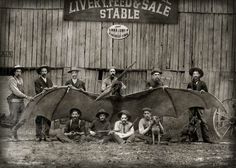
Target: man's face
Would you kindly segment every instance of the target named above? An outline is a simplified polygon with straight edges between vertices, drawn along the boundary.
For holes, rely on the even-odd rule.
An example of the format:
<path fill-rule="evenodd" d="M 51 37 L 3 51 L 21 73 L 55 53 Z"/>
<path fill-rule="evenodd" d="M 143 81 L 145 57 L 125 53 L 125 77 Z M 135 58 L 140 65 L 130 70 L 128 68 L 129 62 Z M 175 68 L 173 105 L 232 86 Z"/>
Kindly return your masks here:
<path fill-rule="evenodd" d="M 158 72 L 156 72 L 152 75 L 152 79 L 155 80 L 160 80 L 161 76 L 162 75 Z"/>
<path fill-rule="evenodd" d="M 111 68 L 109 72 L 110 74 L 110 75 L 114 77 L 116 73 L 116 70 L 112 68 L 112 70 Z"/>
<path fill-rule="evenodd" d="M 193 77 L 193 81 L 198 81 L 200 78 L 200 73 L 198 71 L 194 71 L 193 74 L 192 79 Z"/>
<path fill-rule="evenodd" d="M 47 74 L 48 73 L 47 68 L 42 68 L 41 71 L 41 76 L 45 78 Z"/>
<path fill-rule="evenodd" d="M 99 117 L 100 121 L 104 121 L 106 119 L 106 115 L 104 114 L 100 114 Z"/>
<path fill-rule="evenodd" d="M 122 114 L 121 116 L 121 120 L 124 125 L 128 120 L 128 116 L 126 114 Z"/>
<path fill-rule="evenodd" d="M 72 119 L 76 119 L 80 117 L 80 115 L 77 111 L 73 111 L 71 115 L 71 116 Z"/>
<path fill-rule="evenodd" d="M 15 74 L 16 77 L 20 77 L 22 73 L 22 70 L 20 69 L 16 69 L 14 74 Z"/>
<path fill-rule="evenodd" d="M 72 79 L 77 79 L 78 75 L 78 72 L 76 71 L 72 71 L 71 73 Z"/>
<path fill-rule="evenodd" d="M 148 111 L 144 111 L 143 115 L 145 119 L 150 120 L 151 118 L 151 113 Z"/>

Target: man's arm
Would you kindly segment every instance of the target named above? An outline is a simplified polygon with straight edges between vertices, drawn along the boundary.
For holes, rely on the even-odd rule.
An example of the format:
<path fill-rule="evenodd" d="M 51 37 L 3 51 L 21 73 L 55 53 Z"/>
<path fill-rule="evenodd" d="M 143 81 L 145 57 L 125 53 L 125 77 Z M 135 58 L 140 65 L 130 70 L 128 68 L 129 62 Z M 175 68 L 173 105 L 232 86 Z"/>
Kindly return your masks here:
<path fill-rule="evenodd" d="M 9 87 L 13 94 L 19 97 L 23 98 L 27 98 L 28 100 L 28 96 L 23 93 L 18 89 L 17 84 L 17 82 L 13 79 L 15 78 L 13 78 L 9 80 Z"/>
<path fill-rule="evenodd" d="M 106 88 L 107 87 L 106 83 L 106 79 L 102 80 L 101 92 L 103 92 Z"/>
<path fill-rule="evenodd" d="M 42 89 L 40 84 L 37 80 L 34 82 L 35 86 L 35 90 L 36 94 L 37 94 L 41 93 L 43 89 Z"/>
<path fill-rule="evenodd" d="M 144 121 L 142 118 L 139 122 L 139 133 L 143 135 L 144 135 L 150 130 L 151 126 L 150 124 L 145 130 L 144 127 Z"/>
<path fill-rule="evenodd" d="M 134 134 L 134 129 L 132 125 L 132 128 L 127 132 L 123 134 L 122 138 L 126 138 L 132 136 L 130 135 Z"/>

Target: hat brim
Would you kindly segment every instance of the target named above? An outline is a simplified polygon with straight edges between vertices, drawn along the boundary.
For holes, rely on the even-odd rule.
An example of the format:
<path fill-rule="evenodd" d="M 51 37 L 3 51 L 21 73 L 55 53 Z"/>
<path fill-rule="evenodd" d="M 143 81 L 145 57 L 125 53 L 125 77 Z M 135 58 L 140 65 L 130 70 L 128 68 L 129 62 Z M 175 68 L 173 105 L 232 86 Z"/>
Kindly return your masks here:
<path fill-rule="evenodd" d="M 109 113 L 105 112 L 98 112 L 96 115 L 97 118 L 99 118 L 100 114 L 105 114 L 107 119 L 108 116 L 109 118 Z"/>
<path fill-rule="evenodd" d="M 193 76 L 193 72 L 196 71 L 198 71 L 200 75 L 200 77 L 203 77 L 204 75 L 204 73 L 202 69 L 195 67 L 193 69 L 192 67 L 189 71 L 189 75 L 192 76 Z"/>
<path fill-rule="evenodd" d="M 26 69 L 23 67 L 16 67 L 15 69 L 15 67 L 10 70 L 10 75 L 13 76 L 14 76 L 14 71 L 15 73 L 16 69 L 21 69 L 23 71 Z"/>
<path fill-rule="evenodd" d="M 51 69 L 50 68 L 49 66 L 42 66 L 40 67 L 36 70 L 38 74 L 41 74 L 41 70 L 42 68 L 46 68 L 48 73 L 49 73 Z"/>

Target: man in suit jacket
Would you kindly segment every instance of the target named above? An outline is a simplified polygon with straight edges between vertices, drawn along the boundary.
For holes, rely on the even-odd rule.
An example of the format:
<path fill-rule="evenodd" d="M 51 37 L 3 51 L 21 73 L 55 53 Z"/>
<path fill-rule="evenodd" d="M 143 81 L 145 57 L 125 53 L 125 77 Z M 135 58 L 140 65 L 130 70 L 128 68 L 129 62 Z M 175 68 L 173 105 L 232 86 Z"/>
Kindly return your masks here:
<path fill-rule="evenodd" d="M 35 90 L 36 94 L 38 94 L 44 91 L 45 89 L 53 87 L 53 84 L 50 78 L 47 77 L 48 72 L 49 74 L 50 69 L 47 65 L 43 65 L 37 69 L 37 73 L 39 74 L 39 78 L 35 80 Z M 36 125 L 36 140 L 41 142 L 42 138 L 46 141 L 47 139 L 45 138 L 49 138 L 49 132 L 51 124 L 51 121 L 46 118 L 42 116 L 37 116 L 35 121 Z M 43 128 L 44 126 L 44 130 Z"/>
<path fill-rule="evenodd" d="M 194 107 L 189 109 L 190 111 L 189 121 L 191 122 L 194 117 L 201 121 L 200 124 L 201 131 L 202 135 L 203 141 L 207 143 L 212 143 L 212 142 L 209 137 L 209 133 L 206 121 L 204 117 L 204 108 Z M 194 90 L 202 92 L 208 92 L 208 89 L 205 82 L 200 80 L 201 76 L 202 78 L 204 74 L 202 70 L 202 69 L 195 67 L 196 68 L 191 68 L 189 71 L 190 76 L 192 77 L 192 81 L 188 84 L 187 89 Z M 198 137 L 197 131 L 195 131 L 192 136 L 191 139 L 193 139 L 193 141 L 198 141 L 199 138 Z"/>
<path fill-rule="evenodd" d="M 71 73 L 71 79 L 66 82 L 65 85 L 70 85 L 78 89 L 82 89 L 82 90 L 86 91 L 85 84 L 84 82 L 78 79 L 78 74 L 80 70 L 78 68 L 74 67 L 72 67 L 70 71 L 67 72 L 70 73 Z"/>

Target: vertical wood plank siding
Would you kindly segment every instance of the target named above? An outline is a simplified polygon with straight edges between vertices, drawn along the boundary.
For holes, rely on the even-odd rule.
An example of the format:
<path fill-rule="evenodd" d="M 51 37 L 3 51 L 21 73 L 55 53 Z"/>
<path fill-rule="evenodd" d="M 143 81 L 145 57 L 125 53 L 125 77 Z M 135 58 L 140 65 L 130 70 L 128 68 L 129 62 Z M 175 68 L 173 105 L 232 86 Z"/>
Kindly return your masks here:
<path fill-rule="evenodd" d="M 51 72 L 52 80 L 58 85 L 62 85 L 69 77 L 66 71 L 73 66 L 77 66 L 83 69 L 80 74 L 80 78 L 86 82 L 87 90 L 93 92 L 100 92 L 101 81 L 98 81 L 98 73 L 95 69 L 105 68 L 106 69 L 113 65 L 122 70 L 136 60 L 137 62 L 133 68 L 138 71 L 132 71 L 128 73 L 124 79 L 124 83 L 128 86 L 126 93 L 130 93 L 142 90 L 145 86 L 145 82 L 150 76 L 150 70 L 154 67 L 160 66 L 163 69 L 165 82 L 171 87 L 181 88 L 185 88 L 190 78 L 188 74 L 189 68 L 195 66 L 202 67 L 206 74 L 203 78 L 209 87 L 209 91 L 218 97 L 222 100 L 235 96 L 235 78 L 236 74 L 235 47 L 236 21 L 235 10 L 236 2 L 233 0 L 179 0 L 179 19 L 178 24 L 174 25 L 129 23 L 124 23 L 130 30 L 130 34 L 128 38 L 124 40 L 113 40 L 107 34 L 108 27 L 117 23 L 103 22 L 75 22 L 63 20 L 63 0 L 0 0 L 0 51 L 12 51 L 12 57 L 0 56 L 0 67 L 11 67 L 16 64 L 20 64 L 30 68 L 34 68 L 43 64 L 47 64 L 56 69 Z M 28 70 L 24 75 L 26 83 L 26 89 L 28 93 L 34 94 L 33 81 L 37 76 L 36 72 Z M 107 74 L 107 72 L 103 72 L 103 79 Z M 88 69 L 86 68 L 94 68 L 94 70 Z"/>

